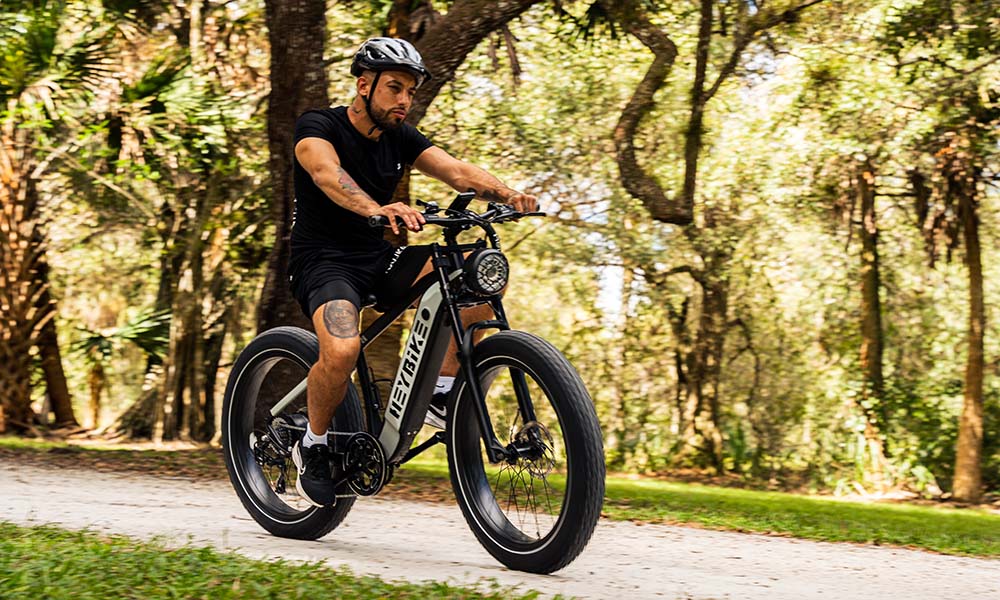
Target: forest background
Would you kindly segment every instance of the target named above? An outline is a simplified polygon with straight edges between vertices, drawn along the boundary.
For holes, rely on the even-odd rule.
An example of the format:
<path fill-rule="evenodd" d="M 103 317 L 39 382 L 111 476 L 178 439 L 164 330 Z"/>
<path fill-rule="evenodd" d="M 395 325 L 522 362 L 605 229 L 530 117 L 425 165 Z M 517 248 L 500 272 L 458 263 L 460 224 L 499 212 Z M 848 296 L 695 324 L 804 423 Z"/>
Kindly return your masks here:
<path fill-rule="evenodd" d="M 284 287 L 291 200 L 291 134 L 295 116 L 308 108 L 349 103 L 355 91 L 348 69 L 355 48 L 370 35 L 406 37 L 420 49 L 436 78 L 421 89 L 409 119 L 441 147 L 540 197 L 547 219 L 508 226 L 502 233 L 514 273 L 506 302 L 514 325 L 554 341 L 584 376 L 602 423 L 610 469 L 656 475 L 684 469 L 731 474 L 751 484 L 827 491 L 904 489 L 971 502 L 1000 487 L 1000 330 L 997 323 L 1000 145 L 1000 3 L 993 0 L 820 0 L 556 1 L 2 0 L 0 21 L 0 433 L 75 432 L 81 425 L 107 436 L 211 441 L 217 437 L 222 390 L 236 353 L 261 329 L 304 320 Z M 451 190 L 416 174 L 399 189 L 398 198 L 449 201 Z M 377 349 L 381 373 L 394 372 L 402 325 Z"/>

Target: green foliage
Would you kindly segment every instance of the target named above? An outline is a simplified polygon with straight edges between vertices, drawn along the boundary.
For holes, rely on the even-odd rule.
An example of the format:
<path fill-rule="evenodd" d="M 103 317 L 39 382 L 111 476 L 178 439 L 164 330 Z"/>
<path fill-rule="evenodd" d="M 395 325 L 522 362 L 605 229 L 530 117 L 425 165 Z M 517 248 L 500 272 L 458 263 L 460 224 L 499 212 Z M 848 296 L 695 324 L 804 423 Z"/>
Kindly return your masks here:
<path fill-rule="evenodd" d="M 885 355 L 885 393 L 876 407 L 889 417 L 881 431 L 898 484 L 932 495 L 949 487 L 965 354 L 967 284 L 960 264 L 926 265 L 925 232 L 915 226 L 907 173 L 934 164 L 936 153 L 957 133 L 982 160 L 982 223 L 988 299 L 997 294 L 996 167 L 1000 103 L 996 1 L 888 0 L 871 3 L 825 1 L 799 13 L 792 28 L 776 28 L 747 49 L 706 109 L 695 224 L 687 230 L 654 222 L 620 184 L 613 137 L 620 112 L 638 85 L 653 55 L 590 0 L 538 5 L 510 25 L 522 77 L 513 82 L 511 59 L 493 38 L 471 53 L 431 107 L 420 128 L 453 155 L 485 167 L 515 187 L 537 192 L 550 219 L 507 226 L 503 233 L 515 274 L 506 303 L 515 326 L 540 333 L 565 352 L 585 377 L 604 427 L 609 464 L 623 471 L 656 472 L 709 463 L 691 455 L 683 427 L 686 370 L 698 338 L 707 295 L 695 274 L 726 292 L 717 400 L 723 463 L 748 481 L 845 489 L 873 483 L 857 405 L 861 396 L 856 168 L 868 160 L 877 170 Z M 227 336 L 218 379 L 254 330 L 253 308 L 272 241 L 265 136 L 267 55 L 260 2 L 206 4 L 211 23 L 200 59 L 184 38 L 184 9 L 158 0 L 5 3 L 0 19 L 0 94 L 43 93 L 65 101 L 54 114 L 32 95 L 28 124 L 48 149 L 67 147 L 42 185 L 59 242 L 52 261 L 64 339 L 108 353 L 128 398 L 139 395 L 145 351 L 117 336 L 133 314 L 155 314 L 189 267 L 203 260 L 205 337 Z M 673 196 L 681 187 L 699 11 L 691 3 L 640 3 L 679 47 L 675 66 L 635 139 L 639 161 Z M 333 3 L 327 49 L 334 103 L 347 103 L 354 92 L 345 64 L 360 40 L 386 28 L 392 2 Z M 984 469 L 992 490 L 1000 484 L 996 369 L 988 369 Z M 732 21 L 713 34 L 708 77 L 711 84 L 734 45 Z M 446 199 L 452 191 L 415 174 L 412 196 L 426 200 Z M 1000 349 L 997 309 L 990 307 L 986 363 L 994 365 Z M 83 358 L 74 354 L 68 360 L 76 388 L 82 389 Z M 730 18 L 742 7 L 719 3 Z"/>
<path fill-rule="evenodd" d="M 43 104 L 50 118 L 58 118 L 54 105 L 54 98 L 96 88 L 108 76 L 109 44 L 114 30 L 97 20 L 92 21 L 85 8 L 78 3 L 51 0 L 31 3 L 23 7 L 11 6 L 0 13 L 0 103 L 7 104 L 13 99 L 24 105 L 35 101 Z"/>
<path fill-rule="evenodd" d="M 912 61 L 909 83 L 924 75 L 933 75 L 940 66 L 940 58 L 950 46 L 963 59 L 974 60 L 1000 53 L 1000 38 L 997 34 L 997 29 L 1000 24 L 1000 4 L 995 0 L 920 0 L 889 11 L 885 31 L 879 39 L 889 53 L 898 60 Z M 925 48 L 933 54 L 920 56 L 914 59 L 907 56 L 915 47 Z"/>

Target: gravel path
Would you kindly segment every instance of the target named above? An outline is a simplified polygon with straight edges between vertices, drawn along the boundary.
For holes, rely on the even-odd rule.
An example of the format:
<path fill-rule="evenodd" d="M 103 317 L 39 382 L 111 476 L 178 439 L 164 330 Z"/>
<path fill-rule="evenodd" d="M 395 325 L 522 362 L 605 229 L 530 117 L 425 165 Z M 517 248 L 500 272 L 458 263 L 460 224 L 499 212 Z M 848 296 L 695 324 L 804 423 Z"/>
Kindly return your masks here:
<path fill-rule="evenodd" d="M 941 598 L 1000 599 L 1000 561 L 946 556 L 908 550 L 822 543 L 783 538 L 676 527 L 601 521 L 588 548 L 573 564 L 552 576 L 539 576 L 510 571 L 500 566 L 483 550 L 468 529 L 457 506 L 375 499 L 360 499 L 343 525 L 325 538 L 312 543 L 270 537 L 247 516 L 229 485 L 221 482 L 192 482 L 152 477 L 32 468 L 3 463 L 0 467 L 0 519 L 22 524 L 49 523 L 145 538 L 159 536 L 176 543 L 208 544 L 257 558 L 281 557 L 294 560 L 321 561 L 391 580 L 437 580 L 469 585 L 490 578 L 511 589 L 592 598 L 836 599 Z"/>

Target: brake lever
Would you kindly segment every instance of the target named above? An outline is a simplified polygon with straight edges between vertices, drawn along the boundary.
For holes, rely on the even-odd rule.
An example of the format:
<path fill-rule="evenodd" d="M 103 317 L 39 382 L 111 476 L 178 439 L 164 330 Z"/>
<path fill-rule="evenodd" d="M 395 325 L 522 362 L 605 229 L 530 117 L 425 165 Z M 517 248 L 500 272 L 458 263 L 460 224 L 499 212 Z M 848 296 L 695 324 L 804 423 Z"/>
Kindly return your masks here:
<path fill-rule="evenodd" d="M 441 210 L 439 205 L 435 202 L 426 202 L 418 199 L 414 201 L 418 206 L 424 207 L 425 214 L 437 214 Z"/>

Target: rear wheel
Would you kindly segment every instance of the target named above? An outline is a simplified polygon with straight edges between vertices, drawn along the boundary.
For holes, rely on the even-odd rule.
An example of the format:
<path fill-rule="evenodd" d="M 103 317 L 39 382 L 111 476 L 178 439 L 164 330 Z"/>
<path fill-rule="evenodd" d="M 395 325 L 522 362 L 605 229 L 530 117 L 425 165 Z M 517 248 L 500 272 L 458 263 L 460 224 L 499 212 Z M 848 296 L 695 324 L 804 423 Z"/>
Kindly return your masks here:
<path fill-rule="evenodd" d="M 601 433 L 592 402 L 577 372 L 555 348 L 538 337 L 523 332 L 505 331 L 489 337 L 476 346 L 473 359 L 496 435 L 502 446 L 519 449 L 518 457 L 492 466 L 485 453 L 472 396 L 463 376 L 456 381 L 447 426 L 449 468 L 454 492 L 465 517 L 476 537 L 493 556 L 509 568 L 538 573 L 551 573 L 569 564 L 586 546 L 598 521 L 603 501 L 605 474 Z M 521 407 L 514 388 L 521 373 L 525 379 L 531 408 Z"/>
<path fill-rule="evenodd" d="M 339 497 L 334 507 L 316 508 L 297 494 L 295 484 L 297 471 L 290 457 L 291 448 L 302 436 L 308 423 L 305 412 L 306 397 L 304 392 L 277 415 L 271 417 L 271 408 L 307 376 L 309 369 L 318 359 L 318 340 L 313 333 L 295 327 L 277 327 L 258 336 L 241 352 L 230 374 L 225 394 L 222 418 L 222 441 L 227 469 L 236 492 L 247 511 L 264 529 L 277 536 L 301 539 L 316 539 L 330 532 L 346 517 L 356 499 L 344 484 L 337 492 L 346 496 Z M 356 390 L 349 383 L 347 395 L 334 416 L 331 429 L 338 432 L 355 432 L 363 430 L 362 412 Z M 330 444 L 337 444 L 342 436 L 330 436 Z"/>

